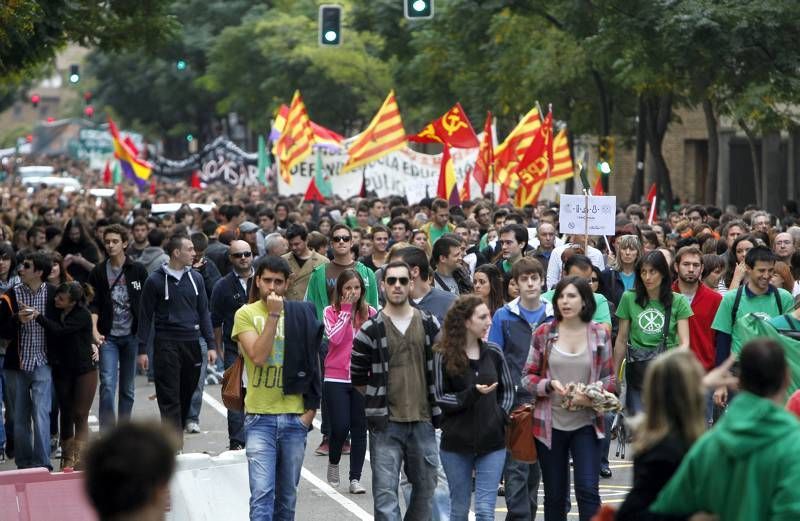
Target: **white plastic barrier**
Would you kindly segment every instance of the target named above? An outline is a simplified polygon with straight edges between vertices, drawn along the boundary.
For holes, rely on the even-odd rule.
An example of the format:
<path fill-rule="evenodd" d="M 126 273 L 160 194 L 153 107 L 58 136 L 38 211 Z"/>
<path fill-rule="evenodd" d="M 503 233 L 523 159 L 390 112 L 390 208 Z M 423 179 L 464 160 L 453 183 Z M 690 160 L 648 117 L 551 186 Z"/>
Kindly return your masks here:
<path fill-rule="evenodd" d="M 217 521 L 221 519 L 233 521 L 249 519 L 249 486 L 247 462 L 244 450 L 225 452 L 215 457 L 204 454 L 183 454 L 178 456 L 176 471 L 170 486 L 171 500 L 171 507 L 166 517 L 167 521 Z"/>

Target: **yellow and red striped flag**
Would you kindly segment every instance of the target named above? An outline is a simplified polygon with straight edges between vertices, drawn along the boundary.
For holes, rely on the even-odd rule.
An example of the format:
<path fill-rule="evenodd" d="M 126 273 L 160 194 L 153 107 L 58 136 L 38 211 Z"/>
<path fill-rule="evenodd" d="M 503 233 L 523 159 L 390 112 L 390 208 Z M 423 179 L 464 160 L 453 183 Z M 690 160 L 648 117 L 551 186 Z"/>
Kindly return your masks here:
<path fill-rule="evenodd" d="M 479 147 L 479 153 L 472 174 L 480 187 L 482 194 L 485 190 L 486 185 L 490 178 L 494 158 L 492 128 L 492 116 L 491 112 L 487 112 L 487 116 L 484 128 L 484 135 Z"/>
<path fill-rule="evenodd" d="M 523 158 L 528 148 L 532 144 L 534 137 L 538 135 L 538 131 L 541 125 L 539 110 L 534 106 L 525 116 L 499 146 L 495 150 L 495 182 L 503 186 L 508 186 L 512 179 L 512 175 L 517 169 L 519 163 Z"/>
<path fill-rule="evenodd" d="M 443 151 L 442 159 L 437 187 L 437 197 L 441 198 L 449 202 L 451 206 L 460 206 L 460 196 L 458 187 L 452 158 L 450 152 L 450 147 L 445 145 Z"/>
<path fill-rule="evenodd" d="M 294 95 L 286 119 L 285 125 L 279 139 L 275 143 L 273 152 L 278 160 L 280 173 L 286 183 L 291 183 L 291 168 L 310 155 L 315 140 L 309 117 L 301 95 L 298 89 Z"/>
<path fill-rule="evenodd" d="M 573 162 L 571 158 L 566 128 L 563 128 L 555 137 L 553 143 L 553 163 L 549 177 L 545 183 L 550 183 L 567 180 L 573 178 L 574 172 Z"/>
<path fill-rule="evenodd" d="M 365 131 L 356 138 L 348 150 L 348 159 L 343 168 L 345 172 L 376 160 L 389 153 L 405 146 L 406 138 L 399 109 L 395 97 L 394 91 L 392 89 Z"/>

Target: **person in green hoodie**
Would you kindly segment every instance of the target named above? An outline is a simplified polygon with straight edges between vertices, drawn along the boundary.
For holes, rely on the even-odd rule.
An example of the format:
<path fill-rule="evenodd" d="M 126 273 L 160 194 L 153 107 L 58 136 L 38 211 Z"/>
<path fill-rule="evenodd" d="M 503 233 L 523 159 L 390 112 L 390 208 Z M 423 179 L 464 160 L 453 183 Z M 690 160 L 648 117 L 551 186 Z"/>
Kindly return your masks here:
<path fill-rule="evenodd" d="M 787 521 L 800 519 L 800 422 L 783 408 L 791 378 L 782 347 L 773 339 L 754 339 L 743 347 L 740 356 L 740 393 L 731 403 L 726 413 L 713 429 L 694 444 L 675 474 L 650 509 L 652 513 L 688 516 L 697 512 L 708 512 L 716 515 L 720 521 Z"/>

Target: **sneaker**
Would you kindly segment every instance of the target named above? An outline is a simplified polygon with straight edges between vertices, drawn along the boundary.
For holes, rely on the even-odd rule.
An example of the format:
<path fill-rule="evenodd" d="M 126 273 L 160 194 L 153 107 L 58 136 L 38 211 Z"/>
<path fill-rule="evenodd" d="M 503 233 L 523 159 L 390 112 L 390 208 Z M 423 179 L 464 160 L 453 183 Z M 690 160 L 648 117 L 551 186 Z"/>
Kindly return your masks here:
<path fill-rule="evenodd" d="M 185 432 L 189 434 L 197 434 L 201 432 L 198 422 L 192 422 L 194 421 L 190 422 L 187 422 L 185 429 Z"/>
<path fill-rule="evenodd" d="M 345 455 L 349 455 L 351 452 L 351 445 L 350 441 L 345 441 L 342 448 L 342 454 Z"/>
<path fill-rule="evenodd" d="M 501 497 L 504 497 L 505 495 L 505 487 L 503 482 L 502 482 L 498 484 L 497 495 Z"/>
<path fill-rule="evenodd" d="M 322 441 L 318 447 L 315 451 L 315 454 L 321 456 L 327 456 L 329 453 L 329 444 L 328 439 L 327 437 L 323 437 Z"/>
<path fill-rule="evenodd" d="M 243 445 L 238 442 L 231 442 L 229 446 L 229 450 L 241 450 L 245 448 L 244 445 Z"/>
<path fill-rule="evenodd" d="M 6 455 L 4 450 L 2 449 L 0 449 L 0 463 L 4 463 L 6 460 Z"/>
<path fill-rule="evenodd" d="M 335 488 L 340 485 L 339 466 L 338 464 L 333 464 L 329 463 L 327 469 L 327 480 L 330 485 Z"/>
<path fill-rule="evenodd" d="M 360 484 L 359 480 L 351 479 L 349 487 L 349 493 L 354 494 L 366 494 L 366 489 Z"/>

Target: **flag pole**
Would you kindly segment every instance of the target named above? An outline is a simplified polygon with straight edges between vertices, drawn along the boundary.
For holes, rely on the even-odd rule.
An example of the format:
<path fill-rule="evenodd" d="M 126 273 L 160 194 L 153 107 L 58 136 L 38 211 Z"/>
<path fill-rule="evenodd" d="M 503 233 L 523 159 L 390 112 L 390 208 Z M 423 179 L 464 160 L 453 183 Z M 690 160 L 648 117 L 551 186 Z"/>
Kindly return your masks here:
<path fill-rule="evenodd" d="M 657 206 L 657 196 L 654 196 L 650 208 L 648 219 L 648 225 L 652 225 L 654 218 L 655 214 L 655 210 Z"/>

